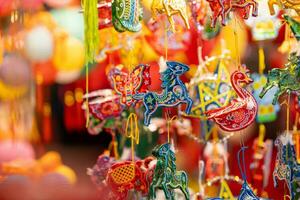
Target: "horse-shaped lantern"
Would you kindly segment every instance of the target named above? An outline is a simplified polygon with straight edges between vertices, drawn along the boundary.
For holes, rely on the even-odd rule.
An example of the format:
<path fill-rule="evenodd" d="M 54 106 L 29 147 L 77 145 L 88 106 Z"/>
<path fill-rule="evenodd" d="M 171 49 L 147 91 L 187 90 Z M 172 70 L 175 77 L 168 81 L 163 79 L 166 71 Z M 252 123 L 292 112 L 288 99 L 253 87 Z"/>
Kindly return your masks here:
<path fill-rule="evenodd" d="M 188 181 L 187 174 L 183 171 L 176 171 L 176 160 L 174 152 L 171 149 L 169 143 L 165 143 L 155 148 L 152 153 L 157 159 L 156 168 L 155 166 L 152 182 L 150 186 L 149 193 L 149 199 L 156 199 L 156 189 L 158 188 L 163 190 L 167 200 L 175 200 L 174 193 L 174 189 L 179 188 L 182 192 L 187 200 L 191 199 L 190 198 L 188 187 Z"/>
<path fill-rule="evenodd" d="M 298 92 L 300 89 L 300 56 L 297 56 L 296 53 L 291 53 L 289 57 L 288 62 L 283 69 L 275 68 L 269 71 L 266 85 L 263 88 L 259 96 L 261 98 L 263 98 L 266 93 L 274 86 L 278 86 L 278 90 L 275 94 L 273 99 L 272 104 L 275 105 L 279 98 L 279 96 L 286 92 L 293 92 L 291 91 Z"/>
<path fill-rule="evenodd" d="M 184 83 L 180 79 L 179 77 L 189 70 L 188 66 L 181 63 L 175 62 L 166 62 L 167 69 L 161 73 L 161 77 L 162 83 L 161 87 L 164 89 L 162 93 L 158 94 L 154 92 L 138 93 L 133 96 L 134 99 L 139 100 L 143 99 L 144 107 L 145 105 L 146 110 L 144 114 L 144 124 L 149 126 L 151 116 L 157 109 L 159 107 L 173 107 L 178 105 L 182 103 L 187 103 L 186 113 L 189 114 L 191 110 L 193 102 L 189 96 L 188 91 Z"/>

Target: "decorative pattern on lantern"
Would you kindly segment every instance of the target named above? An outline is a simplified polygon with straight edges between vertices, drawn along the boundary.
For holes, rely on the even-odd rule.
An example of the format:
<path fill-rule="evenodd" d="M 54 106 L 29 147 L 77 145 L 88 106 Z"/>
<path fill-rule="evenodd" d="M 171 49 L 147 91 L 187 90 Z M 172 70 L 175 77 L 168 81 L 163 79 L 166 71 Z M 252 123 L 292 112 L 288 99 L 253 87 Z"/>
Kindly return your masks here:
<path fill-rule="evenodd" d="M 162 85 L 160 86 L 164 89 L 160 95 L 154 92 L 140 93 L 134 94 L 133 98 L 137 100 L 143 100 L 144 105 L 146 109 L 144 113 L 144 124 L 149 125 L 152 114 L 156 111 L 158 107 L 174 107 L 182 103 L 187 103 L 186 113 L 189 114 L 191 110 L 193 102 L 189 96 L 188 91 L 186 87 L 179 77 L 189 70 L 188 66 L 181 63 L 168 61 L 166 62 L 167 68 L 161 74 Z"/>
<path fill-rule="evenodd" d="M 108 99 L 105 99 L 101 101 L 94 101 L 90 102 L 88 106 L 90 111 L 94 116 L 100 120 L 103 120 L 109 118 L 115 117 L 119 117 L 123 110 L 123 108 L 119 103 L 119 97 L 115 96 Z"/>
<path fill-rule="evenodd" d="M 147 26 L 151 32 L 151 34 L 146 34 L 145 37 L 147 41 L 155 51 L 156 52 L 160 55 L 164 55 L 167 47 L 168 55 L 169 56 L 173 56 L 178 55 L 179 52 L 183 52 L 187 51 L 192 42 L 192 34 L 189 30 L 185 29 L 185 25 L 182 21 L 178 15 L 174 16 L 173 19 L 176 24 L 176 29 L 177 31 L 171 34 L 168 33 L 167 40 L 168 45 L 166 46 L 166 39 L 167 38 L 163 39 L 166 35 L 166 31 L 164 27 L 164 21 L 166 17 L 167 16 L 161 15 L 157 17 L 157 22 L 151 22 L 150 20 Z"/>
<path fill-rule="evenodd" d="M 156 147 L 152 152 L 152 153 L 157 159 L 156 167 L 155 168 L 152 182 L 151 183 L 149 191 L 149 199 L 156 199 L 156 189 L 163 189 L 166 199 L 174 199 L 174 189 L 180 189 L 185 196 L 185 200 L 189 200 L 190 198 L 188 187 L 188 179 L 187 174 L 183 171 L 176 171 L 176 165 L 175 161 L 176 161 L 175 153 L 171 149 L 170 143 L 166 143 Z"/>
<path fill-rule="evenodd" d="M 128 193 L 131 189 L 141 193 L 142 196 L 147 196 L 148 192 L 149 186 L 152 180 L 152 176 L 155 166 L 152 162 L 156 162 L 153 157 L 148 157 L 143 160 L 134 161 L 119 161 L 117 162 L 112 158 L 105 155 L 100 155 L 95 166 L 87 171 L 88 175 L 90 175 L 95 185 L 104 191 L 104 199 L 113 200 L 124 200 L 128 199 Z"/>
<path fill-rule="evenodd" d="M 295 11 L 299 16 L 300 14 L 300 6 L 299 8 L 300 1 L 298 0 L 269 0 L 268 3 L 271 16 L 275 14 L 274 5 L 276 5 L 280 7 L 282 9 L 291 9 L 295 10 Z"/>
<path fill-rule="evenodd" d="M 223 61 L 220 61 L 217 66 L 216 70 L 213 74 L 204 71 L 204 69 L 197 71 L 193 79 L 192 78 L 189 84 L 189 87 L 196 85 L 197 95 L 198 101 L 194 102 L 194 107 L 192 108 L 192 112 L 191 116 L 198 117 L 202 117 L 205 112 L 227 105 L 233 96 L 234 94 L 230 84 L 230 75 Z"/>
<path fill-rule="evenodd" d="M 251 76 L 254 81 L 253 86 L 252 84 L 253 91 L 253 95 L 255 98 L 258 104 L 258 111 L 257 115 L 256 120 L 259 123 L 265 123 L 274 121 L 277 117 L 277 113 L 279 112 L 280 108 L 279 104 L 277 102 L 274 106 L 272 103 L 272 98 L 276 92 L 277 89 L 275 87 L 273 88 L 269 91 L 269 95 L 264 97 L 265 98 L 259 98 L 259 95 L 267 81 L 267 77 L 264 75 L 260 75 L 256 73 L 255 73 L 251 75 Z"/>
<path fill-rule="evenodd" d="M 132 32 L 137 32 L 141 30 L 142 26 L 140 22 L 142 19 L 143 15 L 143 11 L 139 0 L 113 0 L 112 3 L 112 22 L 114 26 L 115 29 L 119 32 L 129 31 Z"/>
<path fill-rule="evenodd" d="M 98 16 L 99 24 L 98 28 L 99 30 L 104 28 L 111 27 L 112 25 L 112 11 L 111 7 L 112 5 L 111 0 L 106 0 L 106 1 L 98 3 L 97 7 L 98 9 Z"/>
<path fill-rule="evenodd" d="M 171 26 L 172 31 L 175 32 L 175 24 L 173 19 L 173 15 L 179 14 L 183 20 L 185 24 L 188 29 L 190 28 L 189 21 L 188 22 L 187 6 L 185 0 L 168 0 L 164 1 L 160 0 L 153 0 L 151 5 L 152 15 L 152 16 L 155 21 L 157 17 L 157 13 L 161 14 L 164 13 L 166 14 L 169 22 Z"/>
<path fill-rule="evenodd" d="M 278 186 L 277 179 L 280 180 L 284 180 L 288 187 L 290 194 L 290 199 L 298 199 L 300 198 L 300 194 L 299 190 L 300 186 L 299 184 L 300 174 L 300 164 L 297 163 L 296 153 L 295 152 L 295 148 L 292 139 L 292 134 L 290 133 L 285 133 L 287 134 L 280 135 L 275 141 L 275 147 L 276 145 L 278 150 L 277 154 L 274 172 L 273 173 L 274 186 L 276 187 Z"/>
<path fill-rule="evenodd" d="M 274 106 L 278 100 L 280 96 L 286 92 L 293 92 L 291 91 L 298 92 L 300 89 L 300 56 L 299 56 L 294 52 L 295 53 L 291 53 L 288 59 L 288 63 L 286 65 L 285 63 L 285 68 L 275 68 L 269 71 L 268 74 L 267 82 L 263 88 L 263 89 L 258 97 L 263 98 L 268 91 L 275 86 L 278 86 L 278 89 L 274 96 L 272 103 Z"/>
<path fill-rule="evenodd" d="M 255 99 L 250 92 L 249 92 L 241 86 L 242 83 L 249 84 L 253 81 L 248 75 L 249 70 L 243 65 L 240 70 L 235 71 L 231 76 L 231 83 L 239 98 L 233 100 L 226 106 L 217 109 L 211 110 L 206 112 L 207 118 L 215 121 L 220 127 L 222 129 L 226 131 L 237 131 L 245 128 L 251 124 L 254 120 L 256 116 L 257 110 L 257 103 Z"/>
<path fill-rule="evenodd" d="M 137 102 L 137 100 L 133 98 L 133 96 L 139 93 L 143 93 L 147 91 L 149 85 L 151 84 L 150 73 L 149 74 L 150 66 L 148 65 L 143 65 L 141 64 L 134 68 L 130 73 L 119 70 L 121 69 L 116 68 L 112 69 L 109 74 L 112 80 L 114 89 L 120 96 L 120 102 L 122 105 L 129 106 L 134 106 Z"/>
<path fill-rule="evenodd" d="M 252 16 L 256 17 L 258 14 L 258 3 L 254 0 L 241 0 L 237 1 L 229 0 L 207 0 L 213 13 L 211 27 L 215 27 L 218 18 L 221 16 L 222 20 L 222 25 L 224 26 L 226 25 L 225 21 L 226 21 L 227 14 L 233 9 L 240 9 L 242 13 L 242 17 L 245 19 L 248 19 L 250 15 L 251 6 L 252 8 Z"/>

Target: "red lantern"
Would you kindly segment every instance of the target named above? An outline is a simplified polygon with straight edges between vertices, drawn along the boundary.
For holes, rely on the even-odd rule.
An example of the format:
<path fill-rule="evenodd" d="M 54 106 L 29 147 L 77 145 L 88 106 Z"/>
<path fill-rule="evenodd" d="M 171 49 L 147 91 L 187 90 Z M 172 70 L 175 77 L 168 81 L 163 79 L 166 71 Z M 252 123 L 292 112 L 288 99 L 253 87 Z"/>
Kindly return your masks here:
<path fill-rule="evenodd" d="M 54 67 L 52 62 L 51 61 L 47 61 L 47 62 L 38 63 L 34 64 L 33 68 L 33 72 L 36 79 L 39 83 L 40 84 L 44 85 L 48 85 L 54 83 L 56 77 L 57 71 L 55 67 Z"/>

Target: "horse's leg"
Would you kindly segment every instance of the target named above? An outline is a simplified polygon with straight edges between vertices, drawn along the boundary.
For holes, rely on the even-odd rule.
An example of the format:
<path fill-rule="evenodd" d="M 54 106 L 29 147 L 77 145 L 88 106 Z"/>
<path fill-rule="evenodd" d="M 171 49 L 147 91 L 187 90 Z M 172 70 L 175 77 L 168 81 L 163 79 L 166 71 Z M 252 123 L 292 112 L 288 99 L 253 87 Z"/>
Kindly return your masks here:
<path fill-rule="evenodd" d="M 150 200 L 155 199 L 156 199 L 156 189 L 158 181 L 156 178 L 153 178 L 152 183 L 150 185 L 148 196 Z"/>
<path fill-rule="evenodd" d="M 169 191 L 170 195 L 170 199 L 173 200 L 175 200 L 175 194 L 173 193 L 175 193 L 171 188 Z"/>
<path fill-rule="evenodd" d="M 274 4 L 276 3 L 276 0 L 269 0 L 268 3 L 270 14 L 273 15 L 275 14 Z"/>
<path fill-rule="evenodd" d="M 177 31 L 175 29 L 175 24 L 172 16 L 168 16 L 168 19 L 171 26 L 172 32 L 173 32 Z"/>
<path fill-rule="evenodd" d="M 188 184 L 187 177 L 185 173 L 184 172 L 181 176 L 181 179 L 182 183 L 180 188 L 185 197 L 186 200 L 189 200 L 190 198 L 190 196 L 188 188 Z"/>
<path fill-rule="evenodd" d="M 166 185 L 166 181 L 163 181 L 162 185 L 161 183 L 161 186 L 164 192 L 166 199 L 170 200 L 168 199 L 170 199 L 170 194 L 168 189 Z"/>
<path fill-rule="evenodd" d="M 256 17 L 257 15 L 258 17 L 258 3 L 254 0 L 252 1 L 253 7 L 251 8 L 253 8 L 252 12 L 252 16 Z"/>
<path fill-rule="evenodd" d="M 218 14 L 219 17 L 221 14 L 222 21 L 222 25 L 224 25 L 225 27 L 226 23 L 226 13 L 225 8 L 223 2 L 223 0 L 218 0 L 220 6 L 220 10 Z"/>
<path fill-rule="evenodd" d="M 157 19 L 157 15 L 155 6 L 152 6 L 151 9 L 152 15 L 152 19 L 156 20 Z"/>
<path fill-rule="evenodd" d="M 144 114 L 144 123 L 145 125 L 149 125 L 150 123 L 150 119 L 153 112 L 155 112 L 155 111 L 157 108 L 157 102 L 155 102 L 155 106 L 153 105 L 149 105 L 145 102 L 147 101 L 145 97 L 144 99 L 144 105 L 146 109 L 145 113 Z M 155 108 L 153 109 L 152 107 L 150 110 L 149 106 L 154 106 Z"/>
<path fill-rule="evenodd" d="M 147 110 L 144 114 L 144 125 L 149 125 L 150 116 L 150 112 Z M 146 107 L 146 109 L 147 109 L 147 108 Z"/>
<path fill-rule="evenodd" d="M 274 187 L 276 188 L 278 186 L 277 179 L 278 175 L 276 174 L 274 174 L 276 171 L 277 170 L 275 166 L 275 169 L 273 173 L 273 178 Z"/>
<path fill-rule="evenodd" d="M 223 7 L 219 7 L 215 10 L 214 10 L 211 21 L 212 21 L 211 26 L 213 28 L 214 28 L 218 19 L 218 18 L 221 14 L 221 12 L 223 12 L 225 11 L 221 8 Z M 225 27 L 226 23 L 225 25 L 225 21 L 222 14 L 222 26 L 223 24 Z"/>
<path fill-rule="evenodd" d="M 163 2 L 163 6 L 168 17 L 172 16 L 171 15 L 168 4 L 165 2 Z"/>
<path fill-rule="evenodd" d="M 263 88 L 259 95 L 260 98 L 263 98 L 268 91 L 269 90 L 274 86 L 272 83 L 268 82 L 267 83 Z"/>
<path fill-rule="evenodd" d="M 188 17 L 186 9 L 182 8 L 179 10 L 181 16 L 184 21 L 185 24 L 188 29 L 190 29 L 190 26 L 188 21 Z"/>
<path fill-rule="evenodd" d="M 294 191 L 293 187 L 293 183 L 290 179 L 287 185 L 288 185 L 289 193 L 290 191 L 290 196 L 292 200 L 295 198 L 295 192 L 297 191 Z"/>
<path fill-rule="evenodd" d="M 189 114 L 190 114 L 192 108 L 193 102 L 193 101 L 190 97 L 186 96 L 186 100 L 187 104 L 186 113 Z"/>
<path fill-rule="evenodd" d="M 279 97 L 285 92 L 285 90 L 281 90 L 280 86 L 279 89 L 275 94 L 272 102 L 273 105 L 275 105 L 277 101 L 278 102 Z"/>

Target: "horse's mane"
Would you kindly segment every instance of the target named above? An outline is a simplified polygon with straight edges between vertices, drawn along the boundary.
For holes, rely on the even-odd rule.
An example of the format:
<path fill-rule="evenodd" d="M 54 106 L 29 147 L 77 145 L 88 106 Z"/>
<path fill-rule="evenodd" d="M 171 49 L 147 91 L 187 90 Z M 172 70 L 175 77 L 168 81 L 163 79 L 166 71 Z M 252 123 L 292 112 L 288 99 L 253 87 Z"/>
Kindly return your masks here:
<path fill-rule="evenodd" d="M 168 87 L 174 79 L 175 77 L 172 70 L 168 68 L 166 70 L 161 73 L 161 77 L 160 78 L 162 81 L 161 87 L 164 88 Z"/>
<path fill-rule="evenodd" d="M 168 167 L 171 168 L 172 171 L 176 171 L 176 165 L 175 161 L 176 161 L 175 153 L 171 150 L 169 150 L 168 157 Z"/>

